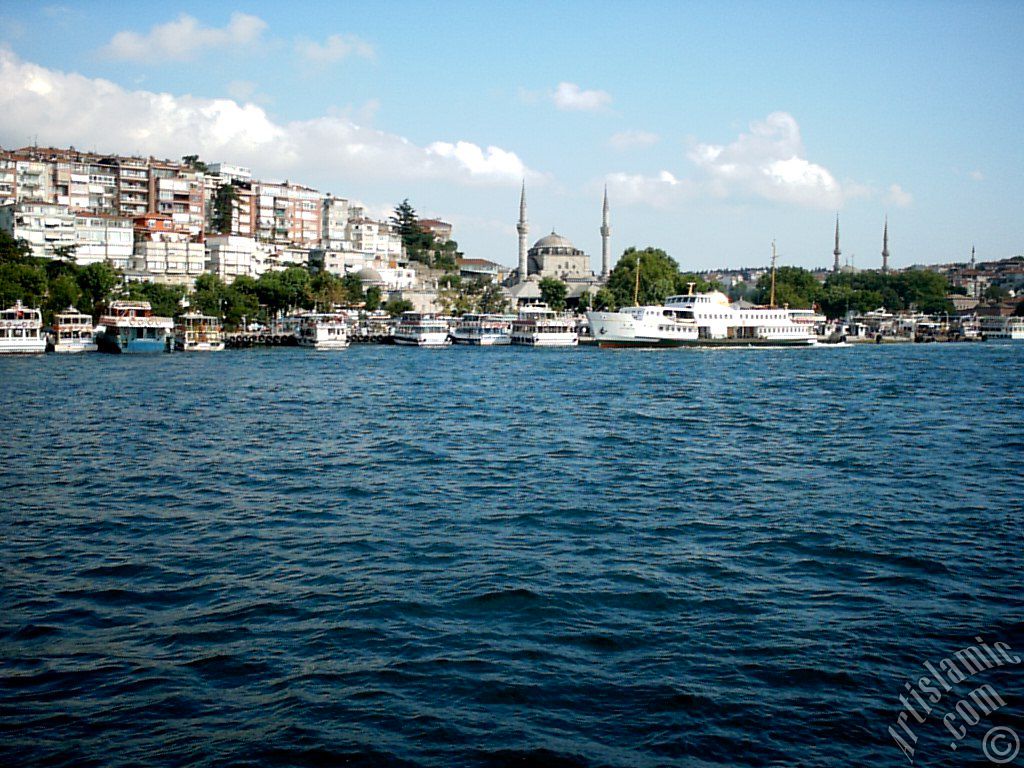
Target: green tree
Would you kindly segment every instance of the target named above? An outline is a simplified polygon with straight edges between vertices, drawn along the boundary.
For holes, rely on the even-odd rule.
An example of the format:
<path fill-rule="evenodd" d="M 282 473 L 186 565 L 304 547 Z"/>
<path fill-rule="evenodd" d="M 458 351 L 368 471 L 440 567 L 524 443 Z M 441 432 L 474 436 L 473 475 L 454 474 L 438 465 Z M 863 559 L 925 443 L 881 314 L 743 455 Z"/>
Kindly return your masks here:
<path fill-rule="evenodd" d="M 63 311 L 70 306 L 79 306 L 81 295 L 81 291 L 75 278 L 69 274 L 63 274 L 55 277 L 48 282 L 48 299 L 46 303 L 46 309 L 51 313 Z"/>
<path fill-rule="evenodd" d="M 1009 298 L 1009 291 L 1004 287 L 993 285 L 989 285 L 983 293 L 983 298 L 991 302 L 1001 302 Z"/>
<path fill-rule="evenodd" d="M 388 314 L 394 317 L 400 315 L 404 312 L 411 311 L 415 308 L 411 301 L 404 299 L 391 299 L 384 307 Z"/>
<path fill-rule="evenodd" d="M 205 273 L 196 278 L 191 299 L 192 308 L 204 314 L 222 317 L 224 313 L 228 290 L 226 286 L 218 276 L 209 273 Z"/>
<path fill-rule="evenodd" d="M 395 209 L 390 221 L 400 236 L 408 258 L 433 266 L 433 257 L 434 239 L 431 233 L 425 231 L 419 226 L 416 212 L 408 199 L 404 199 Z"/>
<path fill-rule="evenodd" d="M 187 167 L 193 170 L 208 173 L 209 169 L 206 163 L 200 160 L 198 155 L 194 154 L 192 155 L 187 155 L 182 157 L 182 163 Z"/>
<path fill-rule="evenodd" d="M 10 233 L 5 230 L 0 229 L 0 264 L 17 263 L 25 263 L 31 260 L 32 256 L 32 249 L 28 242 L 22 238 L 15 239 Z"/>
<path fill-rule="evenodd" d="M 0 308 L 6 308 L 14 304 L 16 300 L 21 300 L 26 306 L 39 307 L 46 293 L 47 285 L 45 270 L 40 266 L 30 263 L 15 263 L 10 262 L 0 264 Z"/>
<path fill-rule="evenodd" d="M 614 311 L 617 307 L 615 296 L 608 288 L 603 286 L 599 289 L 595 295 L 592 304 L 594 310 L 601 311 Z"/>
<path fill-rule="evenodd" d="M 685 275 L 679 272 L 678 263 L 661 249 L 645 248 L 642 252 L 630 246 L 622 255 L 610 275 L 605 287 L 613 296 L 613 305 L 617 307 L 634 306 L 634 293 L 637 283 L 637 266 L 639 262 L 639 289 L 637 293 L 637 299 L 640 305 L 662 304 L 668 296 L 687 292 L 687 281 L 695 283 L 697 290 L 703 290 L 708 284 L 696 275 Z"/>
<path fill-rule="evenodd" d="M 539 286 L 542 300 L 552 309 L 556 311 L 560 311 L 564 309 L 566 305 L 566 298 L 568 290 L 565 283 L 555 278 L 545 277 L 540 281 Z"/>
<path fill-rule="evenodd" d="M 81 267 L 77 274 L 77 280 L 81 295 L 79 309 L 84 312 L 91 313 L 95 316 L 100 306 L 106 304 L 112 291 L 118 284 L 120 278 L 117 272 L 109 264 L 98 262 Z"/>
<path fill-rule="evenodd" d="M 381 307 L 382 301 L 382 293 L 380 287 L 376 286 L 370 286 L 365 293 L 365 304 L 364 308 L 369 312 L 377 311 Z"/>
<path fill-rule="evenodd" d="M 478 311 L 490 314 L 502 314 L 508 311 L 508 299 L 505 293 L 500 286 L 495 283 L 489 281 L 484 283 L 481 290 L 478 303 Z"/>
<path fill-rule="evenodd" d="M 775 306 L 780 307 L 787 305 L 792 308 L 811 308 L 822 292 L 822 286 L 810 271 L 799 267 L 783 266 L 776 269 L 775 284 Z M 766 305 L 770 303 L 772 277 L 770 271 L 759 278 L 755 298 L 756 303 Z"/>
<path fill-rule="evenodd" d="M 234 203 L 237 198 L 237 192 L 233 183 L 220 185 L 214 196 L 212 218 L 211 223 L 214 230 L 223 234 L 230 234 L 232 230 Z"/>

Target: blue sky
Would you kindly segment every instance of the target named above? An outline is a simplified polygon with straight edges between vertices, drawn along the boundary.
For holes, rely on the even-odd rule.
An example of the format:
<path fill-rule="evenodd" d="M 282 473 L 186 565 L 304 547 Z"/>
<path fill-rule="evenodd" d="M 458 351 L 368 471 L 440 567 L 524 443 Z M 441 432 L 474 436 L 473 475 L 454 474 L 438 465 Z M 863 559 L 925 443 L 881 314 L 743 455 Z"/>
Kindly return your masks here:
<path fill-rule="evenodd" d="M 835 215 L 840 215 L 843 253 L 861 267 L 878 266 L 883 220 L 888 215 L 893 265 L 966 259 L 975 244 L 979 258 L 1002 258 L 1024 252 L 1022 149 L 1024 2 L 673 3 L 317 3 L 71 3 L 48 5 L 7 0 L 0 10 L 0 145 L 46 144 L 170 157 L 197 152 L 204 159 L 249 165 L 260 178 L 293 180 L 362 201 L 380 215 L 406 196 L 421 213 L 448 219 L 466 255 L 514 264 L 519 185 L 526 178 L 532 241 L 557 228 L 598 261 L 601 189 L 608 184 L 615 256 L 629 245 L 662 247 L 688 269 L 764 264 L 776 238 L 782 263 L 812 267 L 830 265 Z"/>

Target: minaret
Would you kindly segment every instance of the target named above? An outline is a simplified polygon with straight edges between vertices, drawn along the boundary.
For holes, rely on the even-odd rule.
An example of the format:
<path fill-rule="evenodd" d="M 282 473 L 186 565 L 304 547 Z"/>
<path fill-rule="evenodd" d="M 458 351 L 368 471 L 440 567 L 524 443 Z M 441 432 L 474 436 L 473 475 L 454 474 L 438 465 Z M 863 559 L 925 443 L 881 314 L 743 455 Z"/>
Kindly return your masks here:
<path fill-rule="evenodd" d="M 976 268 L 975 251 L 975 247 L 976 246 L 972 245 L 972 253 L 970 263 L 970 267 L 972 270 Z"/>
<path fill-rule="evenodd" d="M 882 272 L 887 274 L 889 270 L 888 261 L 889 257 L 887 223 L 887 216 L 886 216 L 883 235 L 883 248 L 881 253 L 882 257 Z"/>
<path fill-rule="evenodd" d="M 526 282 L 528 269 L 527 260 L 527 239 L 528 229 L 527 214 L 525 194 L 525 178 L 522 185 L 519 220 L 517 226 L 519 238 L 519 250 L 518 279 L 520 283 Z"/>
<path fill-rule="evenodd" d="M 837 213 L 836 222 L 835 234 L 834 261 L 833 272 L 839 273 L 840 269 L 840 260 L 841 252 L 839 242 L 839 218 Z"/>
<path fill-rule="evenodd" d="M 607 281 L 610 274 L 610 243 L 609 239 L 610 235 L 609 208 L 607 190 L 607 186 L 605 184 L 602 214 L 602 224 L 600 230 L 602 242 L 602 268 L 601 277 Z"/>

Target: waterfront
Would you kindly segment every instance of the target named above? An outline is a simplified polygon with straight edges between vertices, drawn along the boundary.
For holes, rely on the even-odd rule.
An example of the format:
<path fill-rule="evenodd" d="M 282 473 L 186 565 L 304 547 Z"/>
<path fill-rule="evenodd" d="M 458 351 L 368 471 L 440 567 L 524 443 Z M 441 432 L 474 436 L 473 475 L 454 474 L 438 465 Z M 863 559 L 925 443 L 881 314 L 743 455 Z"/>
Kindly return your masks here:
<path fill-rule="evenodd" d="M 559 759 L 566 765 L 906 765 L 889 735 L 904 684 L 926 659 L 944 658 L 979 635 L 1024 649 L 1024 602 L 1020 590 L 1024 345 L 990 344 L 661 352 L 452 348 L 444 352 L 361 345 L 330 356 L 299 349 L 249 350 L 216 355 L 88 356 L 0 359 L 0 422 L 6 444 L 0 488 L 4 496 L 0 703 L 3 764 L 322 764 L 503 765 Z M 962 765 L 968 748 L 951 753 L 939 722 L 922 729 L 915 765 Z M 1020 726 L 1020 673 L 999 681 Z"/>

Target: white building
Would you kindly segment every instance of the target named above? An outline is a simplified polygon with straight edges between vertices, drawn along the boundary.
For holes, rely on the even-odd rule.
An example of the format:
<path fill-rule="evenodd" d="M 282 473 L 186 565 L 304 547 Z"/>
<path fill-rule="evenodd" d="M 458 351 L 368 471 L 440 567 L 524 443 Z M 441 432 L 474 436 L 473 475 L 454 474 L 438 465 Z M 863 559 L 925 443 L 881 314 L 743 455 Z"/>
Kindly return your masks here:
<path fill-rule="evenodd" d="M 196 278 L 205 271 L 206 261 L 206 253 L 204 244 L 185 240 L 172 240 L 168 238 L 160 241 L 148 241 L 142 240 L 135 243 L 133 263 L 134 270 L 151 274 L 154 282 L 192 286 Z"/>
<path fill-rule="evenodd" d="M 132 219 L 109 215 L 78 212 L 74 214 L 74 234 L 77 246 L 75 253 L 76 264 L 85 265 L 105 261 L 118 268 L 126 268 L 132 263 L 134 239 Z"/>
<path fill-rule="evenodd" d="M 209 236 L 206 241 L 206 249 L 207 255 L 206 270 L 217 276 L 226 283 L 231 283 L 240 275 L 256 277 L 256 268 L 258 245 L 256 239 L 229 235 Z"/>
<path fill-rule="evenodd" d="M 11 203 L 0 207 L 0 229 L 4 229 L 16 239 L 24 239 L 31 247 L 33 256 L 43 258 L 56 258 L 58 248 L 77 246 L 74 217 L 65 205 L 35 201 L 23 201 L 16 203 Z"/>

